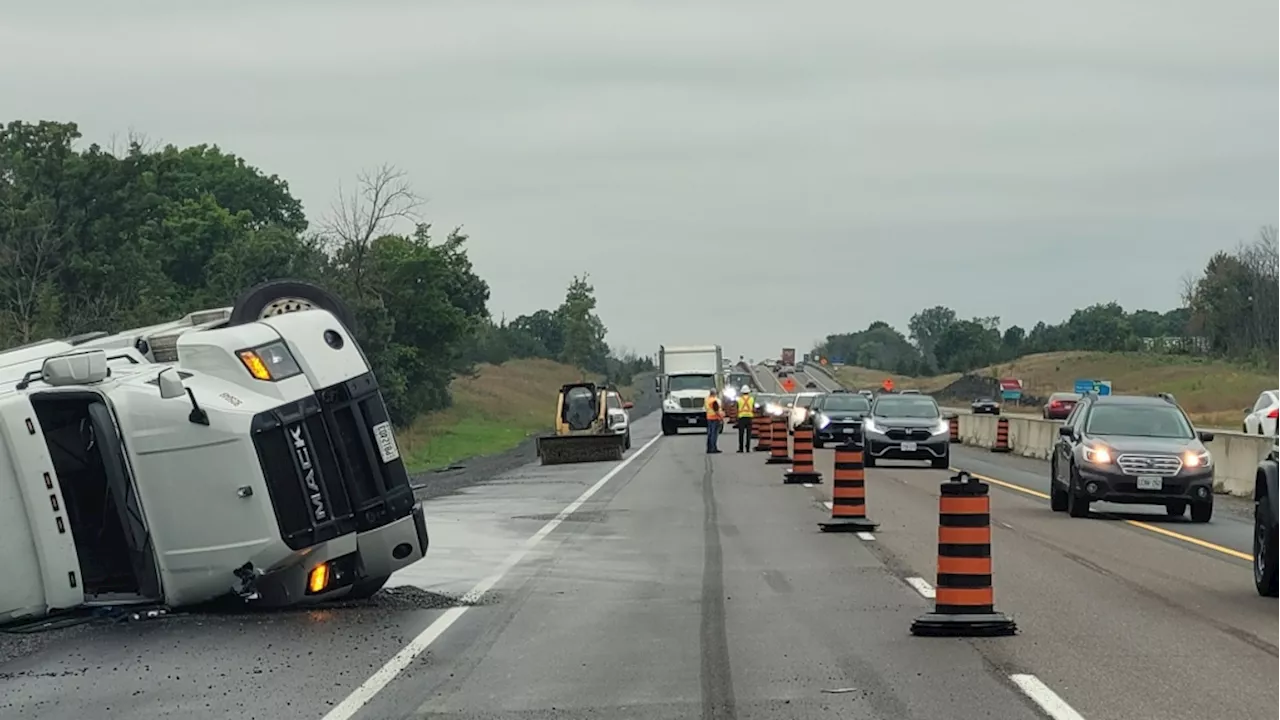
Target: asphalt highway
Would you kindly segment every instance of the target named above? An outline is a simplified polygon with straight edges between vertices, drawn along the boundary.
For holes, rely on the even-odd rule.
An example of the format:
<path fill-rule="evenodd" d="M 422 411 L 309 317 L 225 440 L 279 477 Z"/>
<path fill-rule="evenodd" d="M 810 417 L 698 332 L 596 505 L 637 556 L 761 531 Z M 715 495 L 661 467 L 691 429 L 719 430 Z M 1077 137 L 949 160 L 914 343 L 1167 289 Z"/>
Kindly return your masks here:
<path fill-rule="evenodd" d="M 904 465 L 867 470 L 869 515 L 881 525 L 872 535 L 822 534 L 816 524 L 829 516 L 830 484 L 782 485 L 779 465 L 765 465 L 762 453 L 736 454 L 732 432 L 721 438 L 722 454 L 707 456 L 702 433 L 660 438 L 656 415 L 633 421 L 634 448 L 622 462 L 543 467 L 530 463 L 458 484 L 426 501 L 433 546 L 425 560 L 397 575 L 375 601 L 283 613 L 190 612 L 152 621 L 86 626 L 19 639 L 0 660 L 0 718 L 306 718 L 315 720 L 644 718 L 941 720 L 1274 718 L 1277 712 L 1277 604 L 1254 594 L 1247 560 L 1105 517 L 1070 520 L 1033 494 L 992 483 L 996 605 L 1018 622 L 1019 636 L 993 639 L 915 638 L 908 633 L 912 619 L 930 609 L 936 555 L 938 486 L 949 473 Z M 1035 462 L 957 448 L 952 462 L 1028 491 L 1039 487 Z M 1205 526 L 1224 547 L 1238 547 L 1237 518 L 1222 516 Z M 831 478 L 832 451 L 817 451 L 818 471 Z"/>

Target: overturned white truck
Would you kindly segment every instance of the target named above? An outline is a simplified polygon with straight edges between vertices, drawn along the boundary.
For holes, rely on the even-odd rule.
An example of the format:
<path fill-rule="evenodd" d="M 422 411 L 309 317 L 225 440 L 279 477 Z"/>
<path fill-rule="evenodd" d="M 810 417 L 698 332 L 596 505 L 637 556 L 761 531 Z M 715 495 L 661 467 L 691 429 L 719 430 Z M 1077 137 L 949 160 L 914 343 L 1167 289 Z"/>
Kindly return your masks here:
<path fill-rule="evenodd" d="M 86 606 L 141 604 L 189 605 L 232 594 L 256 604 L 277 606 L 372 594 L 397 570 L 422 558 L 428 547 L 426 522 L 409 482 L 376 380 L 350 329 L 354 323 L 342 302 L 315 285 L 277 280 L 246 291 L 232 307 L 194 313 L 174 322 L 115 334 L 95 333 L 62 340 L 47 340 L 0 353 L 0 623 Z"/>

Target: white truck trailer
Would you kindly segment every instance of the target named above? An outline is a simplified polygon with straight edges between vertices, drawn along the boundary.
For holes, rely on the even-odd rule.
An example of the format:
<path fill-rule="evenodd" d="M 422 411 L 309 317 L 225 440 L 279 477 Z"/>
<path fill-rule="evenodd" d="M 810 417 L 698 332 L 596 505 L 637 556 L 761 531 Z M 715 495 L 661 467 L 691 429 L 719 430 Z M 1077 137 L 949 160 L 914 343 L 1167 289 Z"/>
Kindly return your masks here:
<path fill-rule="evenodd" d="M 306 283 L 276 281 L 247 290 L 232 307 L 194 313 L 174 322 L 112 335 L 101 333 L 36 343 L 0 353 L 0 576 L 0 623 L 94 605 L 161 604 L 180 607 L 230 594 L 256 604 L 280 606 L 375 593 L 393 572 L 423 557 L 429 542 L 421 505 L 415 501 L 376 379 L 349 328 L 353 325 L 346 307 L 329 293 Z"/>
<path fill-rule="evenodd" d="M 707 428 L 704 402 L 710 392 L 714 391 L 718 394 L 723 390 L 722 369 L 723 355 L 721 345 L 678 346 L 660 346 L 658 355 L 659 367 L 655 382 L 657 393 L 662 397 L 662 431 L 664 435 L 674 435 L 683 427 L 696 427 Z"/>

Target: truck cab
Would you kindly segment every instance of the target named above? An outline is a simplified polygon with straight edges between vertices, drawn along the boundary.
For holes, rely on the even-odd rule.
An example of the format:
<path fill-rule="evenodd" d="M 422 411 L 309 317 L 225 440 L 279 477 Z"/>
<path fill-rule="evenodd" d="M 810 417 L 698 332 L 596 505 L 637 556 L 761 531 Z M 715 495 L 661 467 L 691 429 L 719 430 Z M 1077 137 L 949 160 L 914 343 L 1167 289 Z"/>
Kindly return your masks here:
<path fill-rule="evenodd" d="M 699 346 L 659 346 L 659 371 L 655 381 L 655 390 L 662 398 L 662 431 L 664 435 L 674 435 L 683 427 L 707 428 L 705 401 L 710 394 L 720 395 L 724 388 L 721 368 L 723 361 L 722 348 L 718 345 Z"/>
<path fill-rule="evenodd" d="M 289 605 L 374 592 L 394 571 L 424 557 L 428 541 L 421 506 L 415 502 L 377 384 L 360 348 L 339 317 L 321 307 L 234 321 L 226 308 L 189 322 L 42 343 L 0 353 L 0 566 L 7 579 L 0 587 L 0 622 L 94 604 L 161 603 L 179 607 L 229 594 L 262 605 Z"/>

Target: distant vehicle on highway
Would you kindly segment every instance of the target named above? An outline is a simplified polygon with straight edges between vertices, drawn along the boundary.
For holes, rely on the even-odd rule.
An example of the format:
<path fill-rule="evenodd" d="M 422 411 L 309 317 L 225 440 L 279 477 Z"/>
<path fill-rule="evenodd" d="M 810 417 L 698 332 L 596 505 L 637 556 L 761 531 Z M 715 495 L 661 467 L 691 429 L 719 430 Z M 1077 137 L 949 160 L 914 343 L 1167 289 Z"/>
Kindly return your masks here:
<path fill-rule="evenodd" d="M 615 434 L 624 434 L 624 450 L 631 450 L 631 435 L 629 426 L 630 416 L 629 412 L 633 407 L 633 403 L 624 400 L 618 392 L 609 390 L 606 394 L 606 409 L 609 429 Z"/>
<path fill-rule="evenodd" d="M 802 392 L 795 395 L 793 404 L 788 417 L 788 430 L 789 434 L 793 433 L 796 428 L 806 425 L 810 419 L 810 407 L 813 402 L 821 393 L 815 392 Z"/>
<path fill-rule="evenodd" d="M 987 414 L 1000 415 L 1001 409 L 1000 405 L 995 399 L 988 397 L 981 397 L 975 399 L 971 404 L 971 412 L 974 414 Z"/>
<path fill-rule="evenodd" d="M 862 424 L 865 451 L 864 465 L 872 468 L 881 460 L 929 460 L 933 468 L 947 468 L 949 464 L 949 422 L 943 418 L 939 407 L 932 397 L 919 394 L 885 394 L 878 395 L 872 404 L 870 414 L 865 417 Z"/>
<path fill-rule="evenodd" d="M 1280 463 L 1280 441 L 1258 466 L 1254 493 L 1253 570 L 1256 589 L 1261 596 L 1276 597 L 1280 588 L 1280 570 L 1278 552 L 1277 528 L 1280 523 L 1280 511 L 1278 507 L 1277 468 Z"/>
<path fill-rule="evenodd" d="M 1192 522 L 1208 523 L 1213 513 L 1214 461 L 1203 443 L 1213 439 L 1213 433 L 1195 430 L 1186 415 L 1171 396 L 1100 396 L 1090 393 L 1083 396 L 1061 428 L 1051 459 L 1051 509 L 1077 517 L 1087 517 L 1090 503 L 1100 501 L 1129 504 L 1163 505 L 1170 517 L 1182 516 L 1190 506 Z"/>
<path fill-rule="evenodd" d="M 920 391 L 917 389 L 903 389 L 899 391 L 899 394 L 906 395 L 921 395 Z"/>
<path fill-rule="evenodd" d="M 784 377 L 788 375 L 796 373 L 796 368 L 792 365 L 781 364 L 777 366 L 776 371 L 778 377 Z"/>
<path fill-rule="evenodd" d="M 870 412 L 871 404 L 868 399 L 858 394 L 846 392 L 835 392 L 819 396 L 814 402 L 811 409 L 814 415 L 814 448 L 822 448 L 826 442 L 836 442 L 846 440 L 860 440 L 862 420 Z"/>
<path fill-rule="evenodd" d="M 809 389 L 815 389 L 819 387 L 816 382 L 812 380 L 808 380 L 805 384 L 805 387 Z"/>
<path fill-rule="evenodd" d="M 1051 394 L 1042 410 L 1043 419 L 1066 419 L 1071 413 L 1081 398 L 1079 394 L 1071 392 L 1060 392 Z"/>
<path fill-rule="evenodd" d="M 1261 393 L 1252 407 L 1245 410 L 1246 414 L 1243 423 L 1243 431 L 1248 434 L 1265 435 L 1280 435 L 1278 428 L 1280 421 L 1280 390 L 1270 390 Z"/>

